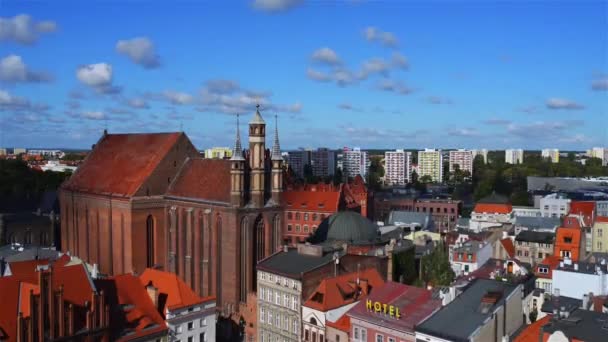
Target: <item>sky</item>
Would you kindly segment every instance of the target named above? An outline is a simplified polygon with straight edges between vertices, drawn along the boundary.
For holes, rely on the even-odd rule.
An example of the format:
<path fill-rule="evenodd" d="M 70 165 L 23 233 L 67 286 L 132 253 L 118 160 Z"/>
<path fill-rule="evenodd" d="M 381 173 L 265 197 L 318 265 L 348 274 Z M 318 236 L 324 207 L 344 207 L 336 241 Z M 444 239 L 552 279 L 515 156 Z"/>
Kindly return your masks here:
<path fill-rule="evenodd" d="M 57 1 L 0 0 L 0 147 L 88 148 L 98 140 L 105 127 L 111 133 L 184 131 L 198 148 L 234 145 L 237 113 L 241 118 L 241 135 L 246 135 L 246 125 L 258 103 L 271 133 L 277 116 L 282 148 L 289 149 L 302 147 L 421 148 L 504 148 L 584 150 L 594 146 L 608 146 L 608 1 L 443 1 L 353 0 L 155 1 L 149 0 Z"/>

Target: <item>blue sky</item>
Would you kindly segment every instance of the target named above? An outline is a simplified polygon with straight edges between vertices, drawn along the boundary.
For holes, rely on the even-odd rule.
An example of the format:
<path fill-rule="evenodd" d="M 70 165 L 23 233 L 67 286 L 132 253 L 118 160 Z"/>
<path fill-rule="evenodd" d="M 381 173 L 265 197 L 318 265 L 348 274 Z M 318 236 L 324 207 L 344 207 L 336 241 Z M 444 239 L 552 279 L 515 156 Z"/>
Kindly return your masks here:
<path fill-rule="evenodd" d="M 539 148 L 581 149 L 608 144 L 608 2 L 572 1 L 501 2 L 427 1 L 329 1 L 267 0 L 245 1 L 5 1 L 0 1 L 0 146 L 89 148 L 107 125 L 109 132 L 145 132 L 185 130 L 198 148 L 233 145 L 235 113 L 240 113 L 246 123 L 259 101 L 271 130 L 274 126 L 273 115 L 278 114 L 283 148 L 360 146 L 366 148 Z"/>

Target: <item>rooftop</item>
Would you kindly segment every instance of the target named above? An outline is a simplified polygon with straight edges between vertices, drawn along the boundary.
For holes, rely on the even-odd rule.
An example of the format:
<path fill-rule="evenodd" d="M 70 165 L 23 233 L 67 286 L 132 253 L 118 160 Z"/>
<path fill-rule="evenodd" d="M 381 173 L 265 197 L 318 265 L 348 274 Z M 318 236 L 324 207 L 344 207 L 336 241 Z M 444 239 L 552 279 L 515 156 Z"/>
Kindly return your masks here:
<path fill-rule="evenodd" d="M 314 184 L 285 190 L 283 193 L 282 200 L 286 210 L 323 211 L 334 213 L 338 211 L 340 201 L 342 186 L 336 187 L 332 185 L 322 184 Z"/>
<path fill-rule="evenodd" d="M 283 251 L 278 252 L 259 262 L 256 269 L 282 275 L 292 278 L 300 279 L 303 274 L 327 264 L 333 262 L 334 258 L 343 256 L 345 252 L 339 251 L 333 252 L 324 252 L 319 256 L 309 254 L 299 253 L 297 248 L 302 248 L 302 246 L 295 248 L 288 248 L 287 252 Z M 314 248 L 320 246 L 303 246 Z"/>
<path fill-rule="evenodd" d="M 581 262 L 570 262 L 566 261 L 558 265 L 557 270 L 564 271 L 581 273 L 588 274 L 595 274 L 599 271 L 605 274 L 608 273 L 608 266 L 606 261 L 593 263 L 580 261 Z"/>
<path fill-rule="evenodd" d="M 194 158 L 188 159 L 180 169 L 178 174 L 168 190 L 166 195 L 175 197 L 201 199 L 212 201 L 230 203 L 230 173 L 231 161 L 220 159 L 208 159 Z"/>
<path fill-rule="evenodd" d="M 552 320 L 540 330 L 543 332 L 551 334 L 557 331 L 561 331 L 569 340 L 588 341 L 605 341 L 608 334 L 608 314 L 585 310 L 577 309 L 566 318 L 556 319 Z"/>
<path fill-rule="evenodd" d="M 172 310 L 184 308 L 210 301 L 214 301 L 214 297 L 210 297 L 204 298 L 199 296 L 174 273 L 166 272 L 148 268 L 139 276 L 139 278 L 143 286 L 152 286 L 158 289 L 160 295 L 166 295 L 166 300 L 164 303 L 167 309 Z M 164 312 L 164 307 L 160 310 Z"/>
<path fill-rule="evenodd" d="M 535 217 L 519 216 L 515 217 L 514 225 L 517 226 L 525 227 L 531 230 L 548 229 L 555 230 L 561 223 L 560 218 L 546 217 Z"/>
<path fill-rule="evenodd" d="M 522 230 L 515 238 L 515 240 L 518 241 L 538 243 L 547 244 L 553 244 L 555 239 L 555 234 L 550 232 L 541 232 L 529 230 Z"/>

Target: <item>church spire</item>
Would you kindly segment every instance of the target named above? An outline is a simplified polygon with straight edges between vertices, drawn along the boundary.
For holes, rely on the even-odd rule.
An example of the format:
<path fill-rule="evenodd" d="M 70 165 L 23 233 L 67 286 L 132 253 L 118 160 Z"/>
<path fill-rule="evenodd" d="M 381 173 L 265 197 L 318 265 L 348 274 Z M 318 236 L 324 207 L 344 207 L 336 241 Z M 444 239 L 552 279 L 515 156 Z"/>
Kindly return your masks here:
<path fill-rule="evenodd" d="M 276 113 L 275 116 L 275 127 L 274 142 L 271 155 L 272 160 L 282 160 L 280 145 L 279 141 L 278 126 L 278 119 Z"/>
<path fill-rule="evenodd" d="M 236 133 L 236 139 L 233 153 L 231 159 L 232 160 L 244 160 L 243 155 L 240 136 L 239 119 L 239 114 L 237 114 Z"/>

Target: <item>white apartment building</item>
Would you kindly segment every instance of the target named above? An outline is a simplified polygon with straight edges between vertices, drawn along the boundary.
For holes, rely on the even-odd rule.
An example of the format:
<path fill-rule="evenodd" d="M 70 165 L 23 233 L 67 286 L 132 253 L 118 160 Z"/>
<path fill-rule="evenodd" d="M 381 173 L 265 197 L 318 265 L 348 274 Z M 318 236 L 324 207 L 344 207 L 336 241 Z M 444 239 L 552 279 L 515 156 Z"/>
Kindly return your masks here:
<path fill-rule="evenodd" d="M 345 176 L 353 178 L 360 175 L 365 179 L 369 170 L 371 163 L 369 159 L 367 151 L 362 151 L 360 148 L 356 147 L 352 149 L 345 148 L 343 154 L 343 172 Z"/>
<path fill-rule="evenodd" d="M 0 148 L 0 156 L 8 155 L 7 154 L 7 150 L 4 148 Z"/>
<path fill-rule="evenodd" d="M 541 152 L 541 157 L 544 158 L 550 159 L 552 163 L 558 163 L 559 161 L 559 150 L 557 149 L 543 149 Z"/>
<path fill-rule="evenodd" d="M 13 154 L 15 155 L 26 154 L 27 150 L 24 148 L 14 148 L 13 150 Z"/>
<path fill-rule="evenodd" d="M 569 213 L 571 200 L 562 194 L 553 193 L 545 196 L 540 199 L 540 209 L 542 217 L 549 217 L 560 218 L 565 216 Z"/>
<path fill-rule="evenodd" d="M 412 156 L 411 152 L 406 152 L 403 150 L 398 150 L 394 151 L 389 151 L 385 152 L 385 180 L 388 185 L 403 185 L 411 181 L 411 162 Z"/>
<path fill-rule="evenodd" d="M 608 166 L 608 148 L 599 147 L 595 147 L 587 151 L 587 156 L 591 158 L 598 158 L 602 160 L 602 165 L 606 166 L 607 164 Z"/>
<path fill-rule="evenodd" d="M 258 306 L 258 337 L 257 341 L 263 342 L 278 341 L 300 341 L 301 331 L 300 325 L 302 317 L 301 314 L 300 298 L 302 297 L 302 285 L 299 280 L 286 277 L 281 275 L 263 271 L 257 271 Z"/>
<path fill-rule="evenodd" d="M 523 149 L 509 149 L 505 150 L 505 163 L 512 164 L 519 164 L 523 163 L 523 158 L 524 152 L 523 154 Z"/>
<path fill-rule="evenodd" d="M 473 160 L 477 157 L 475 156 L 481 155 L 483 158 L 484 163 L 487 164 L 488 162 L 488 150 L 486 149 L 473 149 L 475 150 L 471 150 L 472 154 Z"/>
<path fill-rule="evenodd" d="M 418 166 L 419 170 L 418 179 L 419 179 L 425 176 L 430 176 L 433 182 L 437 182 L 439 183 L 443 181 L 443 159 L 441 150 L 430 149 L 426 149 L 423 151 L 418 151 Z"/>
<path fill-rule="evenodd" d="M 552 271 L 553 289 L 559 289 L 561 296 L 565 296 L 582 300 L 584 295 L 591 293 L 595 296 L 602 296 L 608 294 L 608 271 L 605 259 L 595 263 L 587 262 L 575 262 L 567 258 L 559 263 L 559 267 Z"/>
<path fill-rule="evenodd" d="M 38 155 L 46 157 L 57 158 L 61 158 L 66 154 L 60 150 L 28 150 L 27 153 L 29 155 Z"/>
<path fill-rule="evenodd" d="M 471 176 L 473 172 L 473 161 L 474 157 L 473 156 L 472 151 L 468 150 L 460 149 L 459 150 L 451 151 L 449 153 L 449 169 L 450 173 L 454 172 L 457 164 L 461 171 L 468 171 Z"/>

